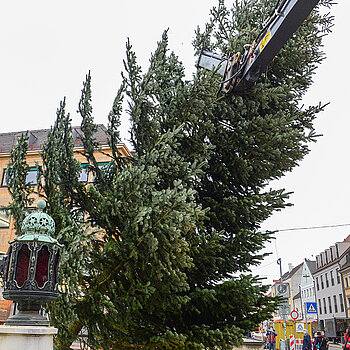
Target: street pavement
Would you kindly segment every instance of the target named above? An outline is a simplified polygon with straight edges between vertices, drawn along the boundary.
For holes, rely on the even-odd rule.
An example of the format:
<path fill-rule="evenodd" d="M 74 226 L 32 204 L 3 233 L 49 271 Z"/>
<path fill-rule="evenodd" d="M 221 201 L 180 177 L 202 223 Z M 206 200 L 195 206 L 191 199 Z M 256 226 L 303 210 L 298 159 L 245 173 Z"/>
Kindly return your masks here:
<path fill-rule="evenodd" d="M 342 349 L 342 345 L 341 344 L 337 344 L 329 343 L 329 349 L 327 350 L 340 350 Z"/>

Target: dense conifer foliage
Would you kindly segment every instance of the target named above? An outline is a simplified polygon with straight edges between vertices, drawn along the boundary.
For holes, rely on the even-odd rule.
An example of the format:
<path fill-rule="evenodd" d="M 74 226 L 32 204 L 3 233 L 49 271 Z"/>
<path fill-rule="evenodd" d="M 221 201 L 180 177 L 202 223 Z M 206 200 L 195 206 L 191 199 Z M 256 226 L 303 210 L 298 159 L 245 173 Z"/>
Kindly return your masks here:
<path fill-rule="evenodd" d="M 99 148 L 94 138 L 95 127 L 91 99 L 91 78 L 89 73 L 84 82 L 80 104 L 82 152 L 94 176 L 94 183 L 86 185 L 79 182 L 80 165 L 73 157 L 73 144 L 69 114 L 65 110 L 65 100 L 59 107 L 56 120 L 42 153 L 41 185 L 38 189 L 48 202 L 49 212 L 57 223 L 57 238 L 66 246 L 62 267 L 62 295 L 56 303 L 49 307 L 53 324 L 59 328 L 55 349 L 66 349 L 79 334 L 86 334 L 85 340 L 93 349 L 228 349 L 259 322 L 269 317 L 275 306 L 274 300 L 265 296 L 266 287 L 250 273 L 251 268 L 260 263 L 263 257 L 261 250 L 271 235 L 260 231 L 261 224 L 275 211 L 288 206 L 288 194 L 283 190 L 270 190 L 269 182 L 282 176 L 293 168 L 308 152 L 308 143 L 316 139 L 313 122 L 322 105 L 301 107 L 301 98 L 312 83 L 312 75 L 324 56 L 320 50 L 323 37 L 332 25 L 332 17 L 322 14 L 317 8 L 277 56 L 255 86 L 246 92 L 225 96 L 220 93 L 220 80 L 215 72 L 197 71 L 190 81 L 185 79 L 184 68 L 176 55 L 169 51 L 166 31 L 150 59 L 149 69 L 143 74 L 131 45 L 127 43 L 123 80 L 108 118 L 108 133 L 112 154 L 108 165 L 101 169 L 94 155 Z M 194 44 L 197 54 L 203 46 L 226 56 L 230 52 L 242 51 L 245 44 L 253 42 L 277 2 L 269 0 L 242 0 L 227 9 L 222 0 L 211 12 L 210 20 L 203 32 L 197 29 Z M 122 158 L 118 150 L 120 118 L 122 113 L 123 99 L 127 100 L 131 126 L 132 159 Z M 13 176 L 25 173 L 25 166 L 18 167 L 12 157 Z M 17 184 L 11 187 L 16 208 L 23 204 L 16 194 Z M 330 6 L 330 1 L 323 0 L 320 5 Z"/>

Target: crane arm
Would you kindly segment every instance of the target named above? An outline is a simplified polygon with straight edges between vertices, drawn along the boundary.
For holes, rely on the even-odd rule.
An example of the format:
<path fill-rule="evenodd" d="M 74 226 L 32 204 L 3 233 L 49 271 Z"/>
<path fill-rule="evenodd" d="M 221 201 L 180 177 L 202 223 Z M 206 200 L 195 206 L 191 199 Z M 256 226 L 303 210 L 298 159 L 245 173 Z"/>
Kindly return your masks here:
<path fill-rule="evenodd" d="M 268 20 L 260 34 L 252 45 L 245 45 L 245 51 L 242 56 L 238 53 L 225 58 L 219 56 L 208 51 L 202 50 L 197 65 L 198 67 L 205 68 L 210 70 L 214 68 L 217 72 L 223 76 L 223 91 L 227 93 L 244 91 L 248 89 L 255 83 L 287 41 L 303 23 L 319 0 L 283 0 L 276 6 L 275 10 Z"/>

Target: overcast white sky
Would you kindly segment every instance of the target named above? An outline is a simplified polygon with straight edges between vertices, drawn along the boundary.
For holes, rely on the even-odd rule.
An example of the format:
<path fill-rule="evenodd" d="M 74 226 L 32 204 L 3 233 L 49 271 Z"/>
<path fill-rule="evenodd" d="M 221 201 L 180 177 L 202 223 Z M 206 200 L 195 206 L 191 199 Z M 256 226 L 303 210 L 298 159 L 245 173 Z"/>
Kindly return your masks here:
<path fill-rule="evenodd" d="M 315 77 L 315 83 L 305 98 L 305 104 L 313 104 L 319 101 L 331 103 L 324 112 L 320 114 L 315 124 L 316 131 L 323 135 L 316 144 L 311 145 L 311 151 L 295 170 L 279 181 L 277 185 L 295 193 L 290 197 L 294 206 L 275 214 L 262 226 L 269 230 L 302 227 L 310 227 L 327 225 L 350 224 L 350 159 L 349 155 L 350 145 L 350 115 L 349 111 L 350 91 L 349 83 L 350 77 L 350 71 L 346 66 L 346 59 L 350 53 L 348 41 L 350 6 L 350 0 L 340 0 L 338 4 L 332 7 L 331 13 L 335 16 L 335 26 L 332 33 L 325 40 L 325 50 L 328 57 L 319 68 Z M 270 281 L 279 276 L 279 268 L 276 263 L 276 258 L 281 257 L 283 264 L 283 273 L 287 271 L 289 262 L 295 266 L 302 262 L 304 258 L 315 259 L 316 255 L 336 242 L 343 241 L 350 233 L 350 225 L 345 227 L 281 232 L 276 234 L 276 241 L 267 246 L 267 251 L 275 253 L 266 259 L 261 267 L 253 270 L 256 274 L 264 275 Z"/>
<path fill-rule="evenodd" d="M 0 97 L 1 132 L 48 128 L 53 124 L 59 100 L 66 96 L 74 125 L 81 124 L 76 112 L 82 84 L 86 73 L 91 70 L 93 86 L 93 101 L 95 122 L 107 124 L 107 116 L 120 83 L 120 73 L 125 52 L 125 39 L 130 38 L 142 66 L 147 66 L 148 60 L 164 30 L 169 27 L 170 46 L 184 63 L 189 77 L 194 67 L 195 60 L 191 44 L 196 26 L 202 26 L 208 18 L 209 9 L 218 2 L 213 0 L 172 1 L 148 0 L 120 1 L 114 0 L 63 0 L 59 1 L 35 0 L 29 1 L 20 0 L 1 3 L 0 22 Z M 312 151 L 297 169 L 276 184 L 295 192 L 291 199 L 295 206 L 276 214 L 264 224 L 264 229 L 278 229 L 350 223 L 349 149 L 350 143 L 349 131 L 350 125 L 348 104 L 350 99 L 348 58 L 350 53 L 348 41 L 350 6 L 350 0 L 339 0 L 339 4 L 331 10 L 336 17 L 336 26 L 324 44 L 328 58 L 318 70 L 314 85 L 305 99 L 305 103 L 332 102 L 316 123 L 317 131 L 325 135 L 312 147 Z M 268 246 L 267 251 L 273 252 L 255 272 L 271 280 L 280 276 L 276 261 L 277 257 L 282 257 L 284 273 L 288 263 L 298 264 L 305 258 L 311 258 L 334 242 L 343 240 L 350 232 L 350 226 L 341 228 L 277 233 L 277 240 Z M 123 137 L 127 137 L 127 123 L 125 123 Z"/>

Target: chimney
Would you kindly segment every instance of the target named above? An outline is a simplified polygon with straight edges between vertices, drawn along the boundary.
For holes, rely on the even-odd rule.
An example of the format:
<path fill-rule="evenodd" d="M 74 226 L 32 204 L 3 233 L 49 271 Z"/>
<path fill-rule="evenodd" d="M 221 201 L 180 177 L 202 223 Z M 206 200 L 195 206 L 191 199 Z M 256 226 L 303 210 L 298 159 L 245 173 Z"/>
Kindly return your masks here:
<path fill-rule="evenodd" d="M 290 273 L 292 271 L 293 267 L 292 263 L 288 263 L 288 268 Z"/>

